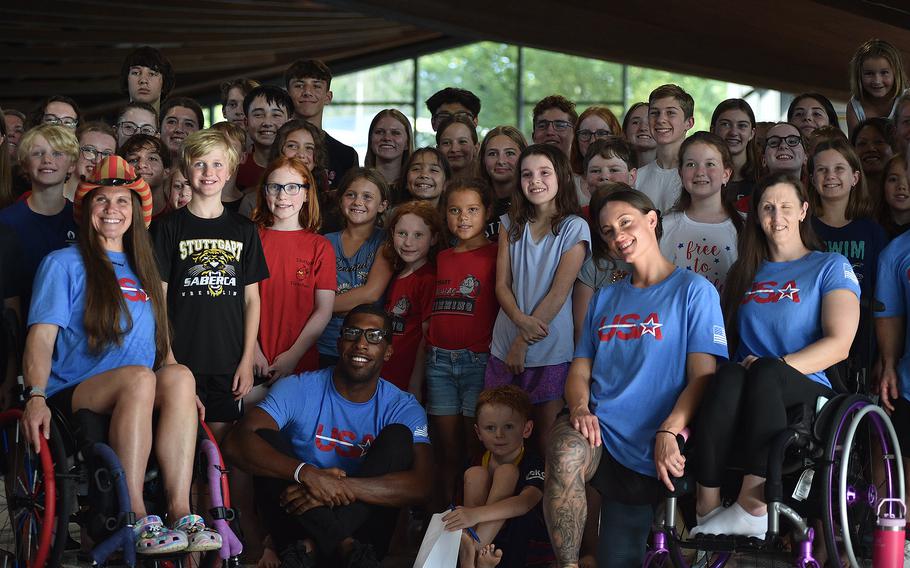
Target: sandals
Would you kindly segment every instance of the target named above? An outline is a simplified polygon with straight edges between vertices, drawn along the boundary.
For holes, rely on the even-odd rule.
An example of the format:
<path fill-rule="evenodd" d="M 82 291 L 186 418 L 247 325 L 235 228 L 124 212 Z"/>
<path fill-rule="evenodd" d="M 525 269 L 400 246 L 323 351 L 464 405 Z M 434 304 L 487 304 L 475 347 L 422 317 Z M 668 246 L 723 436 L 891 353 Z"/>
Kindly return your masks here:
<path fill-rule="evenodd" d="M 133 529 L 136 539 L 136 549 L 137 553 L 148 555 L 169 554 L 186 550 L 188 545 L 187 535 L 181 531 L 169 529 L 164 525 L 160 517 L 156 515 L 147 515 L 136 522 Z"/>
<path fill-rule="evenodd" d="M 187 542 L 185 552 L 203 552 L 217 550 L 221 548 L 222 544 L 222 539 L 220 534 L 216 531 L 206 526 L 202 517 L 194 514 L 190 514 L 181 518 L 174 527 L 174 531 L 184 534 Z"/>

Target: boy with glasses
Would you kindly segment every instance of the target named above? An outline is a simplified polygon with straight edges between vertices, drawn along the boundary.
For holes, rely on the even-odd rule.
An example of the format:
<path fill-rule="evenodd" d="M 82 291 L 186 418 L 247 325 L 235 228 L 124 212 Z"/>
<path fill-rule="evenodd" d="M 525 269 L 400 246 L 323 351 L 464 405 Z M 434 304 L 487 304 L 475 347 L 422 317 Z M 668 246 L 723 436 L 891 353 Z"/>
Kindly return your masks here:
<path fill-rule="evenodd" d="M 81 119 L 81 113 L 78 105 L 72 98 L 61 95 L 55 95 L 45 99 L 37 106 L 33 110 L 29 116 L 29 128 L 44 124 L 66 127 L 72 131 L 75 131 L 79 124 Z"/>
<path fill-rule="evenodd" d="M 444 122 L 458 116 L 462 116 L 471 120 L 476 128 L 478 122 L 478 118 L 481 107 L 481 103 L 478 97 L 469 90 L 452 87 L 448 87 L 437 92 L 426 100 L 426 105 L 431 115 L 431 124 L 434 132 L 438 130 L 439 126 Z"/>
<path fill-rule="evenodd" d="M 535 144 L 548 144 L 557 146 L 568 158 L 571 154 L 574 133 L 573 128 L 578 118 L 574 103 L 560 95 L 551 95 L 538 102 L 533 109 L 533 126 L 532 139 Z"/>

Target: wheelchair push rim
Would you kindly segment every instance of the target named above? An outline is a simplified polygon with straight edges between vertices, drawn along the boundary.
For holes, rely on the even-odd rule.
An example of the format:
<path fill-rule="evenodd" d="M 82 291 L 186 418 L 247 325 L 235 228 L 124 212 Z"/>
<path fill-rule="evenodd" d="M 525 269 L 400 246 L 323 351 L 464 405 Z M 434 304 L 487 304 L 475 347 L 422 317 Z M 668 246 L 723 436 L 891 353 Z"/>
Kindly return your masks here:
<path fill-rule="evenodd" d="M 884 411 L 864 397 L 853 397 L 844 402 L 839 412 L 835 430 L 827 445 L 824 478 L 825 487 L 824 504 L 825 541 L 830 565 L 860 568 L 863 560 L 857 558 L 857 551 L 864 550 L 869 559 L 873 543 L 871 539 L 877 520 L 876 510 L 882 499 L 898 499 L 905 503 L 903 470 L 899 444 L 893 426 Z M 881 473 L 876 475 L 873 458 L 881 459 Z M 880 451 L 876 454 L 872 449 L 876 447 Z"/>

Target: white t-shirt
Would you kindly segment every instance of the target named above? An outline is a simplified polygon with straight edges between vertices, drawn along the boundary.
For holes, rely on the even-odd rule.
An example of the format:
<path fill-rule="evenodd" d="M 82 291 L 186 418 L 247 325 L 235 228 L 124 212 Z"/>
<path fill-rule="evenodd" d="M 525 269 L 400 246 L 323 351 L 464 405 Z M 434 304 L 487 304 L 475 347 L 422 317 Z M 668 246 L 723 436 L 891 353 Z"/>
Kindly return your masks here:
<path fill-rule="evenodd" d="M 660 242 L 661 253 L 676 266 L 706 277 L 722 294 L 728 272 L 737 258 L 737 232 L 733 222 L 729 219 L 721 223 L 703 223 L 692 220 L 683 212 L 673 212 L 663 217 L 663 235 Z"/>
<path fill-rule="evenodd" d="M 656 161 L 639 168 L 636 181 L 635 188 L 644 193 L 649 197 L 662 214 L 668 213 L 678 199 L 682 190 L 682 185 L 678 170 L 674 169 L 662 169 Z"/>

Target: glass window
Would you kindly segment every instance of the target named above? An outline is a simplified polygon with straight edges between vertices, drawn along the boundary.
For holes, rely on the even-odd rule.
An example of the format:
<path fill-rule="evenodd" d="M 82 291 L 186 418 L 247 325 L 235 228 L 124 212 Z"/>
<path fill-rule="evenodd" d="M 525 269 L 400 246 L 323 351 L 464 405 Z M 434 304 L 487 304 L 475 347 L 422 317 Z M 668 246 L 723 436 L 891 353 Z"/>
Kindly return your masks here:
<path fill-rule="evenodd" d="M 517 74 L 518 64 L 518 48 L 507 44 L 488 42 L 481 42 L 420 57 L 418 65 L 418 85 L 417 94 L 419 145 L 435 145 L 435 135 L 430 124 L 430 115 L 425 102 L 431 95 L 446 87 L 456 87 L 469 90 L 478 96 L 482 103 L 478 124 L 478 131 L 480 138 L 488 130 L 498 125 L 514 125 L 516 121 Z"/>
<path fill-rule="evenodd" d="M 366 149 L 369 125 L 376 112 L 385 108 L 398 108 L 409 118 L 416 131 L 415 147 L 436 144 L 425 102 L 434 93 L 448 86 L 464 88 L 473 92 L 483 101 L 478 123 L 479 138 L 494 126 L 506 124 L 521 127 L 530 141 L 532 110 L 537 101 L 551 94 L 562 94 L 576 103 L 578 113 L 595 104 L 608 106 L 621 122 L 627 106 L 637 101 L 646 101 L 650 92 L 660 84 L 673 83 L 682 86 L 696 101 L 694 131 L 707 129 L 713 109 L 724 99 L 750 93 L 750 100 L 758 98 L 764 106 L 774 105 L 774 97 L 757 96 L 751 88 L 721 81 L 597 60 L 571 55 L 493 42 L 479 42 L 369 69 L 337 76 L 332 81 L 333 102 L 326 107 L 323 127 L 341 141 L 356 148 L 362 162 Z M 213 110 L 220 119 L 217 105 Z"/>

